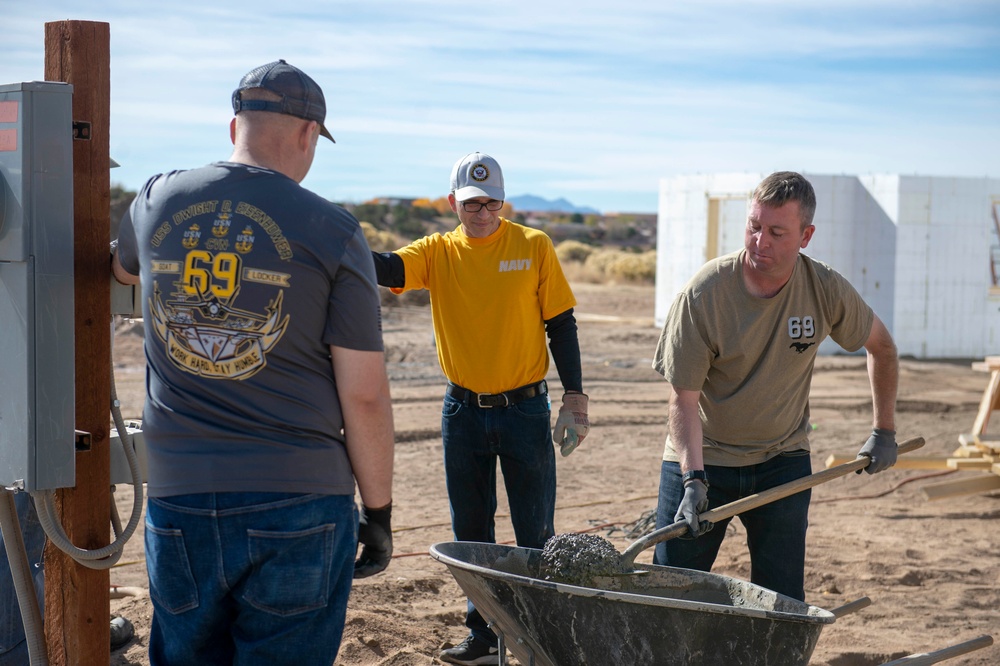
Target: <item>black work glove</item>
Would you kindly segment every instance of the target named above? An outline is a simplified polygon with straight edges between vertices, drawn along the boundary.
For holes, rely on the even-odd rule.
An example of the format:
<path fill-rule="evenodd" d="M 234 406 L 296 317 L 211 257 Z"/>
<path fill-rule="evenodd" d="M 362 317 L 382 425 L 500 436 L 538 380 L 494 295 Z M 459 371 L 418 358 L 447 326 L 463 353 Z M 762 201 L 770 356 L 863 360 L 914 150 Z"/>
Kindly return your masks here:
<path fill-rule="evenodd" d="M 897 459 L 897 447 L 895 439 L 895 431 L 875 428 L 873 432 L 859 452 L 858 456 L 866 456 L 870 458 L 870 462 L 863 470 L 869 474 L 874 474 L 885 470 L 894 465 Z"/>
<path fill-rule="evenodd" d="M 714 523 L 699 520 L 699 514 L 707 510 L 709 503 L 707 495 L 708 485 L 699 479 L 691 479 L 685 484 L 683 497 L 674 518 L 675 522 L 683 521 L 687 523 L 692 537 L 698 537 L 713 529 Z"/>
<path fill-rule="evenodd" d="M 391 526 L 391 516 L 392 502 L 380 509 L 371 509 L 362 504 L 360 513 L 358 537 L 359 545 L 363 546 L 360 557 L 355 562 L 354 579 L 367 577 L 378 573 L 386 569 L 389 564 L 393 550 Z"/>

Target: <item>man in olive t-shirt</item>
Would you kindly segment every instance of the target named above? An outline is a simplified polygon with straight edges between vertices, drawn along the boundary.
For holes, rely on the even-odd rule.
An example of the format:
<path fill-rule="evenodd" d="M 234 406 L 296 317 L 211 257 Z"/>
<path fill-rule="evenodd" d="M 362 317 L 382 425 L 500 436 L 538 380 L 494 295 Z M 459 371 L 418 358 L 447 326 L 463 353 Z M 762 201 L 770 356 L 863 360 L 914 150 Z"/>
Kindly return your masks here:
<path fill-rule="evenodd" d="M 706 263 L 673 302 L 656 349 L 653 366 L 672 386 L 667 438 L 662 464 L 657 515 L 657 528 L 682 520 L 689 524 L 689 535 L 658 544 L 653 558 L 656 564 L 710 571 L 726 531 L 727 519 L 715 529 L 698 516 L 709 509 L 809 475 L 809 391 L 818 345 L 829 336 L 848 351 L 866 350 L 874 406 L 873 431 L 859 453 L 872 459 L 865 471 L 876 474 L 896 463 L 894 411 L 898 379 L 898 362 L 894 341 L 884 325 L 847 280 L 830 267 L 798 252 L 807 246 L 815 230 L 812 221 L 817 201 L 811 184 L 799 173 L 777 172 L 762 180 L 751 196 L 743 250 Z M 810 492 L 805 491 L 741 514 L 751 558 L 751 582 L 803 601 L 805 544 Z"/>

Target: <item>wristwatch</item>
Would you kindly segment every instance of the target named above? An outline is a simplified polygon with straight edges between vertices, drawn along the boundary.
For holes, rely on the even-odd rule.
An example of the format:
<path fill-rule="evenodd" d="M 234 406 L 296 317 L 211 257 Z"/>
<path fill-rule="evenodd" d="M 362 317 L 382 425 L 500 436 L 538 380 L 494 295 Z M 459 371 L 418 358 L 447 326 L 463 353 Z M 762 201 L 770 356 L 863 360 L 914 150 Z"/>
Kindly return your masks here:
<path fill-rule="evenodd" d="M 696 479 L 702 481 L 706 486 L 708 485 L 707 476 L 704 470 L 691 470 L 684 473 L 682 477 L 682 481 L 684 485 L 687 485 L 688 481 Z"/>

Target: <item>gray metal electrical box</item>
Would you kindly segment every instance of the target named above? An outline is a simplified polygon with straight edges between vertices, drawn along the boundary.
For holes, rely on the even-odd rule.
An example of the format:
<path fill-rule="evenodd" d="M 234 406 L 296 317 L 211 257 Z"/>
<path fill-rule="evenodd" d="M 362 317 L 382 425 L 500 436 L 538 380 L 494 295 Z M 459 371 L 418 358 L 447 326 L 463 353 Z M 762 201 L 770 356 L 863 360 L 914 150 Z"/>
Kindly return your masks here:
<path fill-rule="evenodd" d="M 29 82 L 0 85 L 0 290 L 0 485 L 31 491 L 75 486 L 75 365 L 74 342 L 72 85 L 52 82 Z"/>

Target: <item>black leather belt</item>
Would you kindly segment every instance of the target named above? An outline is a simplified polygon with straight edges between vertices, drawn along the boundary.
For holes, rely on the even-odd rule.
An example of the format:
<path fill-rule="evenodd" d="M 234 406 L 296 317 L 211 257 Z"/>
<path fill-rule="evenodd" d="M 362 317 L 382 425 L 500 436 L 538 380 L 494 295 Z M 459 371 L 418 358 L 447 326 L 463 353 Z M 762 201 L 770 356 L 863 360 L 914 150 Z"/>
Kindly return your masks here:
<path fill-rule="evenodd" d="M 477 406 L 481 408 L 506 407 L 515 405 L 525 400 L 547 393 L 547 384 L 543 379 L 542 381 L 500 393 L 476 393 L 454 384 L 449 383 L 447 387 L 447 394 L 465 403 Z"/>

